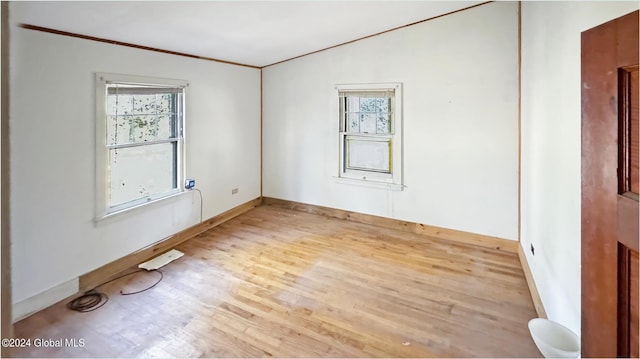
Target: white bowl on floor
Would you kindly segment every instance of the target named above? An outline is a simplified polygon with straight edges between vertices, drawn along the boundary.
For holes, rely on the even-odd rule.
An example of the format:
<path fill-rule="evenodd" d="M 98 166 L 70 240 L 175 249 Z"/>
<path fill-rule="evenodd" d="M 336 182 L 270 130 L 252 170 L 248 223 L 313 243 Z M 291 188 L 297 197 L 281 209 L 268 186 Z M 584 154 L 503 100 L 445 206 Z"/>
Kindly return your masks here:
<path fill-rule="evenodd" d="M 580 354 L 580 341 L 577 335 L 569 329 L 562 325 L 546 319 L 536 318 L 529 321 L 528 326 L 532 337 L 536 345 L 545 358 L 577 358 Z"/>

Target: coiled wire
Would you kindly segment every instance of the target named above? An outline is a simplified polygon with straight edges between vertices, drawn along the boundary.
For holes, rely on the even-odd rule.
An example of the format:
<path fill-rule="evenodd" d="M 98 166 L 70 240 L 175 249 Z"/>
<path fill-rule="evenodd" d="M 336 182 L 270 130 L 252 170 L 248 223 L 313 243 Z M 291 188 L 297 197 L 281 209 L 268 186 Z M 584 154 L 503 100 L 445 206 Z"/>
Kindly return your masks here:
<path fill-rule="evenodd" d="M 122 278 L 144 271 L 142 268 L 137 270 L 117 277 L 102 283 L 95 287 L 85 292 L 80 296 L 67 303 L 67 308 L 80 312 L 90 312 L 98 309 L 108 302 L 109 298 L 107 294 L 98 291 L 97 288 Z M 124 292 L 120 291 L 120 295 L 131 295 L 141 293 L 154 287 L 163 280 L 163 273 L 159 270 L 155 269 L 148 272 L 155 272 L 159 273 L 159 279 L 149 287 L 133 292 Z"/>

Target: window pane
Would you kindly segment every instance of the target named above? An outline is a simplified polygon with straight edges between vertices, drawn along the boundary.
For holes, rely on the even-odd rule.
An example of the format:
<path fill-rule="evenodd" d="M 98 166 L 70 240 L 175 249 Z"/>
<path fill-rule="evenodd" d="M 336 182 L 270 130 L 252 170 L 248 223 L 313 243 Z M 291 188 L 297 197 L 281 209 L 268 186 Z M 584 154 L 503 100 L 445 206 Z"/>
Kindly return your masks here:
<path fill-rule="evenodd" d="M 175 105 L 176 100 L 177 102 L 178 95 L 172 94 L 159 94 L 157 96 L 156 109 L 158 114 L 171 114 L 176 112 Z"/>
<path fill-rule="evenodd" d="M 379 99 L 378 100 L 378 104 L 377 104 L 379 112 L 389 112 L 390 106 L 389 107 L 390 98 L 381 98 Z"/>
<path fill-rule="evenodd" d="M 110 110 L 111 110 L 110 114 L 116 115 L 133 114 L 133 100 L 132 96 L 124 96 L 108 95 L 108 103 L 112 105 Z"/>
<path fill-rule="evenodd" d="M 166 139 L 173 138 L 177 137 L 176 133 L 175 118 L 177 118 L 173 115 L 169 116 L 170 115 L 159 115 L 157 119 L 157 128 L 158 126 L 157 134 L 157 138 L 160 140 Z"/>
<path fill-rule="evenodd" d="M 177 178 L 175 163 L 177 142 L 141 146 L 109 150 L 109 176 L 111 180 L 108 201 L 112 207 L 152 195 L 169 191 L 176 188 Z"/>
<path fill-rule="evenodd" d="M 347 106 L 346 111 L 349 112 L 359 112 L 360 110 L 360 99 L 359 97 L 355 97 L 349 96 L 351 97 L 347 97 Z"/>
<path fill-rule="evenodd" d="M 134 114 L 156 114 L 156 95 L 134 95 L 133 98 L 134 104 L 133 108 Z"/>
<path fill-rule="evenodd" d="M 142 142 L 153 141 L 157 139 L 158 128 L 157 119 L 156 115 L 138 115 L 133 117 L 133 121 L 132 124 L 133 128 L 134 142 Z"/>
<path fill-rule="evenodd" d="M 361 121 L 360 122 L 360 132 L 362 133 L 366 133 L 375 134 L 376 132 L 376 113 L 361 113 L 360 116 Z"/>
<path fill-rule="evenodd" d="M 347 169 L 353 169 L 370 170 L 387 173 L 390 173 L 390 140 L 380 141 L 373 141 L 365 139 L 346 138 L 346 151 L 347 159 L 346 163 Z"/>
<path fill-rule="evenodd" d="M 390 134 L 391 132 L 390 119 L 390 115 L 387 113 L 378 113 L 377 116 L 377 121 L 376 130 L 378 134 Z"/>
<path fill-rule="evenodd" d="M 107 145 L 111 145 L 131 143 L 131 126 L 132 116 L 107 116 Z"/>
<path fill-rule="evenodd" d="M 107 96 L 106 107 L 106 114 L 109 115 L 115 115 L 117 111 L 117 97 L 115 96 Z"/>
<path fill-rule="evenodd" d="M 360 111 L 363 112 L 378 112 L 379 110 L 379 98 L 361 98 L 360 101 Z"/>
<path fill-rule="evenodd" d="M 349 132 L 360 132 L 360 114 L 356 112 L 357 113 L 348 113 L 347 116 L 347 127 L 346 131 Z"/>

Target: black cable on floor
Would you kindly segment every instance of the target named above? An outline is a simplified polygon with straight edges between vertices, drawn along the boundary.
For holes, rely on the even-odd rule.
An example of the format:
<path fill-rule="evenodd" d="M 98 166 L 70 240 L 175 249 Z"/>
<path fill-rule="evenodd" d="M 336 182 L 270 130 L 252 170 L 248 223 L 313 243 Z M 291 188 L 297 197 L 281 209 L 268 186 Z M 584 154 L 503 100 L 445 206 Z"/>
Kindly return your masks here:
<path fill-rule="evenodd" d="M 112 282 L 125 277 L 144 271 L 142 268 L 137 270 L 117 277 L 102 283 L 92 289 L 87 291 L 79 297 L 74 299 L 67 304 L 67 307 L 72 310 L 82 312 L 88 312 L 93 311 L 103 306 L 109 300 L 108 296 L 104 293 L 97 291 L 98 288 Z M 156 272 L 160 274 L 159 278 L 155 283 L 148 287 L 138 291 L 125 293 L 125 292 L 120 291 L 120 295 L 131 295 L 141 293 L 154 287 L 163 280 L 163 273 L 156 269 L 148 272 Z"/>
<path fill-rule="evenodd" d="M 154 287 L 159 283 L 161 282 L 163 278 L 163 273 L 159 270 L 155 269 L 150 271 L 155 272 L 156 272 L 160 274 L 159 278 L 158 279 L 155 283 L 148 287 L 134 292 L 129 292 L 125 293 L 122 291 L 120 291 L 120 294 L 123 295 L 132 295 L 136 294 L 141 293 L 150 289 Z"/>
<path fill-rule="evenodd" d="M 75 311 L 84 312 L 89 312 L 97 309 L 103 306 L 108 301 L 108 297 L 106 294 L 98 292 L 94 290 L 89 290 L 79 297 L 67 303 L 67 308 Z"/>

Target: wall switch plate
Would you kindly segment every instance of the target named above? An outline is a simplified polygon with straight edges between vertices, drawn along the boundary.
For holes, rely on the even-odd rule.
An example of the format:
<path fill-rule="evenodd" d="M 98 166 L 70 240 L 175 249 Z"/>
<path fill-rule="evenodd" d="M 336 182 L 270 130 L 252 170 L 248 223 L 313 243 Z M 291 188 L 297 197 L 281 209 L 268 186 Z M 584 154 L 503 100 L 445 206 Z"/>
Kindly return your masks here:
<path fill-rule="evenodd" d="M 195 179 L 186 179 L 185 182 L 185 189 L 191 189 L 195 187 Z"/>
<path fill-rule="evenodd" d="M 231 193 L 233 194 L 237 194 L 238 192 L 238 188 L 233 188 L 235 189 L 232 189 Z"/>

